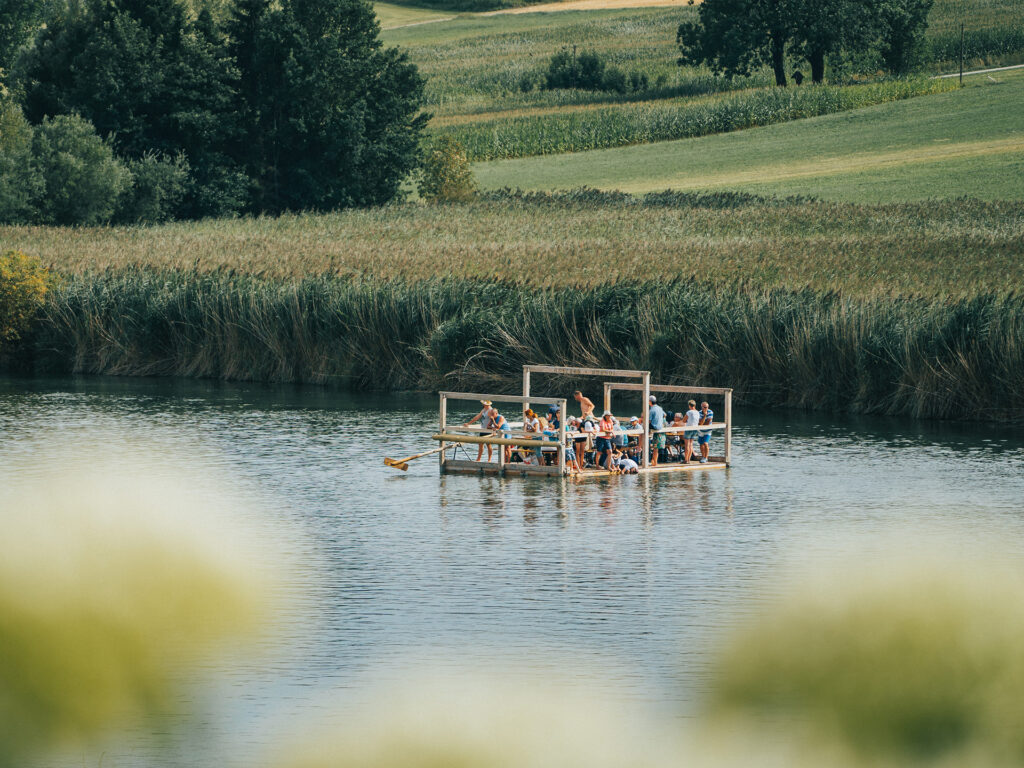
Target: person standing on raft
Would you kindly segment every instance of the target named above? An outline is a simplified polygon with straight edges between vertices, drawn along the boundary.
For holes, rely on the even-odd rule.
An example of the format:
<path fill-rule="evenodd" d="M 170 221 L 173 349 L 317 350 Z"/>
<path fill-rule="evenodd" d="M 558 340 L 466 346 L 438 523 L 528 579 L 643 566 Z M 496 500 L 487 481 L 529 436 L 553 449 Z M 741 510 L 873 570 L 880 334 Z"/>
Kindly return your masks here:
<path fill-rule="evenodd" d="M 475 422 L 480 421 L 481 427 L 488 430 L 493 430 L 493 425 L 491 422 L 490 413 L 493 403 L 489 400 L 481 400 L 483 407 L 481 411 L 472 419 L 464 423 L 463 426 L 467 427 L 471 425 Z M 482 455 L 485 446 L 482 442 L 478 447 L 478 453 L 476 461 L 481 461 Z M 489 443 L 486 447 L 488 454 L 488 462 L 492 461 L 492 447 Z"/>
<path fill-rule="evenodd" d="M 583 395 L 580 390 L 576 390 L 573 394 L 575 400 L 580 403 L 582 415 L 581 414 L 581 419 L 594 418 L 594 404 L 590 399 Z"/>
<path fill-rule="evenodd" d="M 700 430 L 698 434 L 698 443 L 702 457 L 699 463 L 706 464 L 709 460 L 709 455 L 710 441 L 712 432 L 710 430 Z M 712 425 L 714 414 L 710 408 L 708 402 L 705 401 L 701 403 L 700 418 L 699 425 Z"/>

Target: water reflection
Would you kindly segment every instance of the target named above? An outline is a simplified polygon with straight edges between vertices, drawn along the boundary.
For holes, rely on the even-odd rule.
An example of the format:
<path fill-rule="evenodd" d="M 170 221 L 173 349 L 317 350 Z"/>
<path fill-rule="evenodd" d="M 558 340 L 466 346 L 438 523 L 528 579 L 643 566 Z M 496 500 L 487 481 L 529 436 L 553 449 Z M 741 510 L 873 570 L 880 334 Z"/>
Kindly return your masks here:
<path fill-rule="evenodd" d="M 367 670 L 383 667 L 398 677 L 426 665 L 444 670 L 489 665 L 513 655 L 541 662 L 570 656 L 640 701 L 691 704 L 704 686 L 708 642 L 743 616 L 746 595 L 781 589 L 768 569 L 781 558 L 842 553 L 856 538 L 870 536 L 893 522 L 923 530 L 962 530 L 1024 542 L 1024 440 L 1018 429 L 997 424 L 933 424 L 881 418 L 737 410 L 733 469 L 682 474 L 632 476 L 584 481 L 440 475 L 434 456 L 412 462 L 407 473 L 385 468 L 381 459 L 425 449 L 438 420 L 434 396 L 352 396 L 323 389 L 185 381 L 108 379 L 0 379 L 0 482 L 32 476 L 34 436 L 60 441 L 70 435 L 119 430 L 170 448 L 236 482 L 260 527 L 274 538 L 289 535 L 305 597 L 261 663 L 226 670 L 217 711 L 206 714 L 207 749 L 243 756 L 258 748 L 265 723 L 283 710 L 315 717 L 322 690 L 356 687 Z M 169 468 L 158 450 L 145 458 L 157 473 Z"/>

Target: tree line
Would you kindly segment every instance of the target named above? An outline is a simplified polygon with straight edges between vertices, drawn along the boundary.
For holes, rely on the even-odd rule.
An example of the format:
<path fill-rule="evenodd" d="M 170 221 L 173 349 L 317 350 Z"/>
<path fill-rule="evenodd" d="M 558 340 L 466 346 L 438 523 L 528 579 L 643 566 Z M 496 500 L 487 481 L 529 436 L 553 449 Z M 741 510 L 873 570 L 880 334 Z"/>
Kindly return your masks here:
<path fill-rule="evenodd" d="M 29 221 L 55 224 L 147 221 L 379 204 L 391 199 L 417 162 L 421 135 L 428 118 L 420 113 L 424 82 L 404 53 L 382 46 L 373 7 L 365 0 L 237 0 L 222 21 L 179 0 L 0 0 L 0 221 Z"/>
<path fill-rule="evenodd" d="M 681 51 L 680 64 L 707 64 L 717 72 L 730 76 L 745 76 L 761 66 L 771 66 L 778 86 L 787 86 L 786 57 L 807 60 L 813 82 L 823 82 L 827 57 L 855 56 L 865 63 L 876 63 L 893 74 L 904 74 L 913 68 L 920 53 L 932 0 L 705 0 L 699 7 L 697 20 L 681 23 L 677 37 Z"/>

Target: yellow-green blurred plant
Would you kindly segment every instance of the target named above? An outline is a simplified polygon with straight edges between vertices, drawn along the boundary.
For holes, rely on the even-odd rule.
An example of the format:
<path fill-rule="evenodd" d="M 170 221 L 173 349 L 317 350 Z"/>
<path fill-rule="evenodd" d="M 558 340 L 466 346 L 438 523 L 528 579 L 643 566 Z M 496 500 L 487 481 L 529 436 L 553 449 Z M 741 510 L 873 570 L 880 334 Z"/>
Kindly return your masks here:
<path fill-rule="evenodd" d="M 0 487 L 0 703 L 0 766 L 18 765 L 57 749 L 85 745 L 112 730 L 166 710 L 176 678 L 187 664 L 197 662 L 221 642 L 252 630 L 265 608 L 261 586 L 237 541 L 209 523 L 217 509 L 191 509 L 193 499 L 182 495 L 181 485 L 138 479 L 123 464 L 110 472 L 97 464 L 85 476 L 60 471 L 58 467 L 14 491 Z"/>
<path fill-rule="evenodd" d="M 301 744 L 271 763 L 288 768 L 651 768 L 676 764 L 675 740 L 650 720 L 609 699 L 607 692 L 589 695 L 565 685 L 517 680 L 514 672 L 507 671 L 505 677 L 481 676 L 466 681 L 447 678 L 414 680 L 403 687 L 379 691 L 376 699 L 360 710 L 359 716 L 342 718 L 329 732 L 303 739 Z"/>
<path fill-rule="evenodd" d="M 28 256 L 20 251 L 9 251 L 0 255 L 0 349 L 5 341 L 16 340 L 28 327 L 42 305 L 51 283 L 50 271 L 43 266 L 38 258 Z"/>
<path fill-rule="evenodd" d="M 877 764 L 1020 765 L 1024 758 L 1024 586 L 1020 572 L 955 558 L 882 567 L 873 562 L 873 571 L 842 572 L 772 609 L 738 635 L 720 657 L 714 711 L 726 720 L 735 719 L 792 735 L 795 744 L 808 740 L 821 749 L 844 748 L 852 761 Z"/>
<path fill-rule="evenodd" d="M 425 154 L 421 167 L 421 174 L 418 180 L 418 192 L 423 199 L 436 203 L 469 201 L 477 195 L 477 189 L 465 148 L 456 140 L 447 135 L 439 137 L 431 143 Z"/>

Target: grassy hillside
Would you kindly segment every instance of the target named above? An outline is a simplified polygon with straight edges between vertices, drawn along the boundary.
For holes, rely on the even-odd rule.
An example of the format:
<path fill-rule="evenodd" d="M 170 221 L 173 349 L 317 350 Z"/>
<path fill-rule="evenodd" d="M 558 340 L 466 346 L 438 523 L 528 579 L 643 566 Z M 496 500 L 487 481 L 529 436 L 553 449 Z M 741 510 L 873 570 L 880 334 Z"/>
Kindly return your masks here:
<path fill-rule="evenodd" d="M 698 9 L 682 4 L 672 8 L 648 8 L 507 15 L 462 14 L 448 21 L 396 28 L 385 32 L 385 41 L 405 48 L 427 78 L 426 108 L 434 115 L 430 131 L 454 134 L 477 159 L 505 158 L 658 141 L 711 132 L 677 128 L 677 113 L 694 101 L 730 91 L 772 87 L 773 80 L 766 69 L 749 78 L 723 79 L 700 67 L 678 67 L 675 36 L 679 22 L 695 15 Z M 933 7 L 928 43 L 933 61 L 930 70 L 948 70 L 959 55 L 959 22 L 966 24 L 968 64 L 1011 63 L 1024 59 L 1024 4 L 1015 0 L 938 0 Z M 543 73 L 551 56 L 566 45 L 599 52 L 612 67 L 646 77 L 649 87 L 625 93 L 541 89 Z M 380 12 L 389 25 L 405 22 L 401 6 L 385 4 Z M 417 19 L 435 19 L 437 11 L 416 8 Z M 833 80 L 848 81 L 853 72 L 829 72 Z M 794 61 L 788 69 L 803 65 Z"/>
<path fill-rule="evenodd" d="M 610 150 L 479 164 L 475 172 L 483 188 L 559 189 L 583 186 L 639 192 L 661 189 L 735 189 L 764 194 L 811 195 L 840 200 L 872 202 L 967 196 L 1024 199 L 1024 72 L 1000 73 L 998 85 L 983 77 L 969 80 L 963 90 L 736 133 Z"/>

